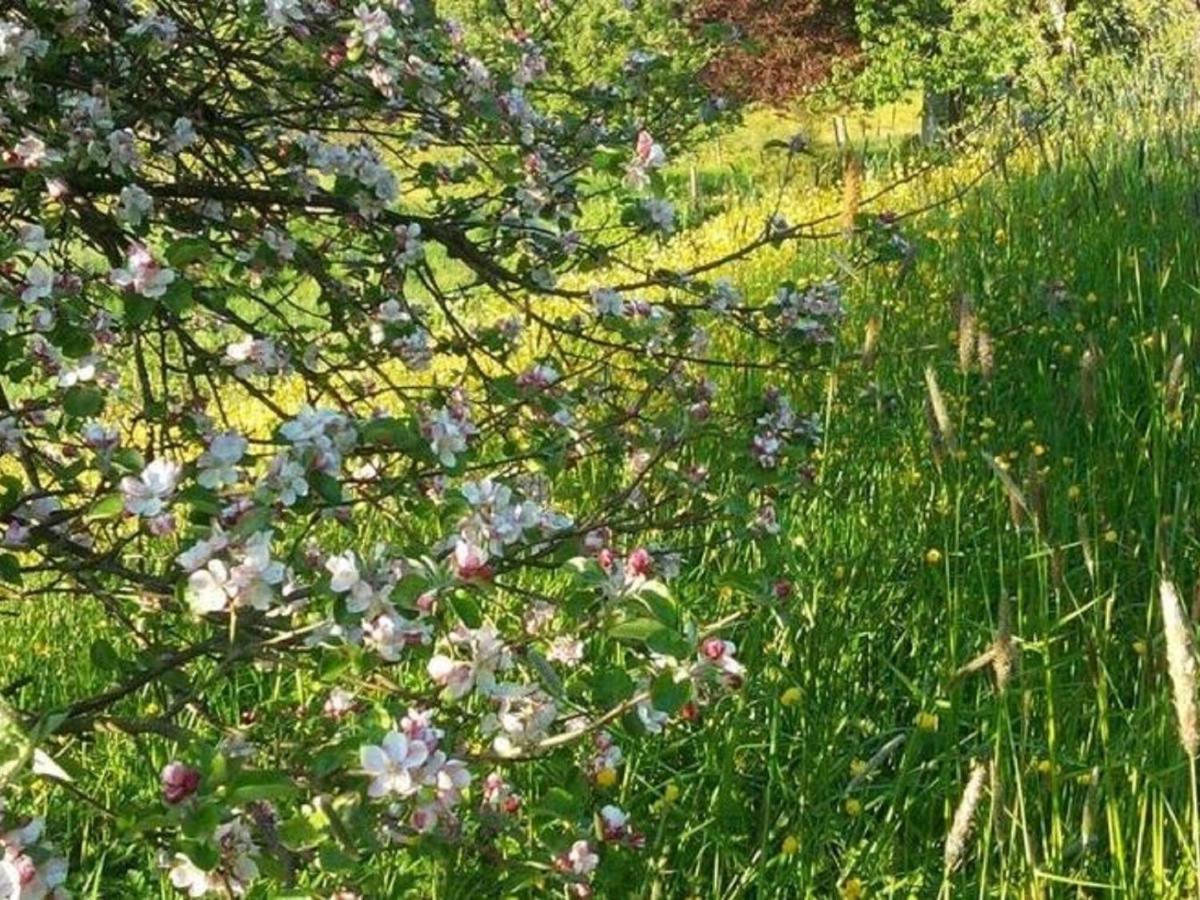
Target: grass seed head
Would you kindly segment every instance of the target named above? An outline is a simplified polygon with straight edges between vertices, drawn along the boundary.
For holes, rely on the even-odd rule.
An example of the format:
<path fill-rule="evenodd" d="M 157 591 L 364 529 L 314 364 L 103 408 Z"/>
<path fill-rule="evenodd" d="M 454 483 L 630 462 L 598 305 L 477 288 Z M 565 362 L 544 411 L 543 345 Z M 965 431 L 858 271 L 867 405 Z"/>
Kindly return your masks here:
<path fill-rule="evenodd" d="M 995 354 L 993 341 L 989 333 L 986 329 L 979 327 L 976 339 L 976 353 L 981 373 L 986 380 L 991 381 L 995 371 Z"/>
<path fill-rule="evenodd" d="M 1097 408 L 1097 380 L 1099 361 L 1098 353 L 1090 347 L 1082 355 L 1080 365 L 1080 394 L 1081 404 L 1086 418 L 1089 424 L 1095 423 Z"/>
<path fill-rule="evenodd" d="M 1014 646 L 1012 638 L 1012 622 L 1011 601 L 1007 594 L 1001 593 L 998 612 L 997 631 L 992 647 L 991 661 L 997 692 L 1003 694 L 1008 684 L 1014 669 L 1015 659 Z"/>
<path fill-rule="evenodd" d="M 939 386 L 934 369 L 930 366 L 925 369 L 925 379 L 928 391 L 926 413 L 931 432 L 931 438 L 935 453 L 935 459 L 939 459 L 942 452 L 946 450 L 953 452 L 956 446 L 954 429 L 946 403 Z"/>
<path fill-rule="evenodd" d="M 1170 419 L 1178 416 L 1181 404 L 1185 367 L 1185 356 L 1181 353 L 1175 357 L 1167 378 L 1164 396 L 1164 405 L 1166 414 Z"/>
<path fill-rule="evenodd" d="M 872 315 L 866 323 L 861 360 L 861 364 L 866 371 L 873 368 L 877 358 L 879 341 L 881 330 L 881 319 L 876 315 Z"/>
<path fill-rule="evenodd" d="M 990 766 L 986 761 L 977 761 L 973 765 L 966 785 L 955 812 L 950 829 L 946 838 L 944 850 L 944 861 L 947 872 L 956 870 L 961 864 L 966 854 L 973 829 L 974 818 L 983 794 Z"/>
<path fill-rule="evenodd" d="M 1195 664 L 1190 623 L 1186 619 L 1175 585 L 1164 578 L 1159 585 L 1169 675 L 1172 683 L 1174 703 L 1181 745 L 1190 758 L 1195 759 L 1200 748 L 1200 736 L 1195 695 Z"/>
<path fill-rule="evenodd" d="M 958 358 L 960 371 L 965 375 L 969 372 L 976 355 L 978 339 L 978 325 L 974 307 L 970 298 L 965 295 L 959 298 L 957 305 L 957 316 Z"/>

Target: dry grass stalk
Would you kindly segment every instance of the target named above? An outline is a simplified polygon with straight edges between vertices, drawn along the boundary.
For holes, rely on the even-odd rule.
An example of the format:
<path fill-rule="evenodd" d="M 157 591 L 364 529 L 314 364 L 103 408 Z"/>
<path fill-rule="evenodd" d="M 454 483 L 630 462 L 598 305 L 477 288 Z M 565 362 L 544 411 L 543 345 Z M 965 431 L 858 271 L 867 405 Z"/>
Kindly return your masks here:
<path fill-rule="evenodd" d="M 998 610 L 997 632 L 992 647 L 992 656 L 991 661 L 997 692 L 1003 694 L 1008 684 L 1014 669 L 1015 655 L 1012 631 L 1012 604 L 1008 595 L 1001 593 Z"/>
<path fill-rule="evenodd" d="M 990 381 L 995 371 L 995 360 L 994 345 L 990 334 L 983 328 L 979 326 L 976 341 L 976 353 L 981 373 L 986 380 Z"/>
<path fill-rule="evenodd" d="M 1170 580 L 1162 579 L 1159 585 L 1169 675 L 1172 683 L 1174 703 L 1181 745 L 1189 757 L 1194 760 L 1200 750 L 1200 736 L 1195 695 L 1195 661 L 1192 644 L 1191 626 L 1187 620 L 1175 586 Z"/>
<path fill-rule="evenodd" d="M 978 325 L 973 303 L 970 298 L 964 295 L 957 302 L 957 315 L 958 359 L 960 372 L 965 374 L 969 372 L 977 351 Z"/>
<path fill-rule="evenodd" d="M 1030 504 L 1022 490 L 1008 472 L 993 457 L 984 452 L 983 457 L 1001 483 L 1009 502 L 1011 518 L 1015 527 L 1020 528 L 1026 519 L 1032 517 Z"/>
<path fill-rule="evenodd" d="M 871 315 L 866 324 L 861 360 L 862 367 L 867 371 L 874 367 L 878 353 L 879 340 L 881 332 L 881 319 L 876 315 Z"/>
<path fill-rule="evenodd" d="M 1164 404 L 1166 415 L 1171 418 L 1176 417 L 1179 413 L 1181 404 L 1185 366 L 1184 354 L 1180 353 L 1175 357 L 1167 378 L 1164 400 Z"/>
<path fill-rule="evenodd" d="M 1077 526 L 1080 545 L 1084 560 L 1085 566 L 1090 578 L 1094 581 L 1096 577 L 1096 561 L 1087 518 L 1084 513 L 1079 513 L 1077 517 Z"/>
<path fill-rule="evenodd" d="M 993 672 L 997 692 L 1003 694 L 1010 680 L 1016 661 L 1016 648 L 1013 640 L 1012 627 L 1011 600 L 1007 595 L 1002 595 L 999 606 L 996 634 L 992 642 L 986 650 L 955 671 L 953 678 L 957 680 L 966 676 L 982 670 L 990 666 Z"/>
<path fill-rule="evenodd" d="M 1093 348 L 1086 349 L 1081 357 L 1080 370 L 1080 395 L 1082 407 L 1086 418 L 1089 424 L 1093 424 L 1096 418 L 1097 408 L 1097 373 L 1099 362 L 1098 354 Z"/>
<path fill-rule="evenodd" d="M 952 821 L 944 846 L 944 862 L 947 873 L 953 871 L 962 863 L 969 845 L 975 815 L 982 797 L 990 766 L 986 761 L 977 761 L 973 765 L 967 782 Z"/>
<path fill-rule="evenodd" d="M 1087 854 L 1091 852 L 1099 846 L 1099 838 L 1096 828 L 1096 822 L 1098 813 L 1100 784 L 1100 770 L 1098 766 L 1091 770 L 1089 786 L 1082 813 L 1080 840 L 1082 853 Z"/>
<path fill-rule="evenodd" d="M 871 775 L 889 761 L 896 752 L 903 746 L 907 737 L 907 733 L 900 733 L 889 740 L 870 757 L 862 771 L 851 779 L 846 789 L 847 794 L 852 792 L 868 779 Z"/>
<path fill-rule="evenodd" d="M 945 443 L 939 428 L 933 407 L 928 397 L 924 401 L 923 410 L 929 434 L 931 456 L 935 464 L 940 467 L 944 460 L 946 451 Z"/>
<path fill-rule="evenodd" d="M 1004 810 L 1004 785 L 1000 775 L 1000 765 L 989 765 L 989 791 L 991 799 L 989 814 L 989 827 L 997 843 L 1003 843 L 1004 833 L 999 819 Z"/>
<path fill-rule="evenodd" d="M 935 373 L 932 367 L 925 367 L 925 377 L 928 393 L 927 415 L 930 420 L 931 428 L 941 446 L 950 451 L 955 450 L 955 437 L 954 428 L 943 396 L 940 390 Z"/>
<path fill-rule="evenodd" d="M 1053 585 L 1056 589 L 1061 590 L 1065 587 L 1066 581 L 1066 558 L 1062 548 L 1063 547 L 1055 546 L 1050 550 L 1050 572 Z"/>
<path fill-rule="evenodd" d="M 1027 510 L 1031 513 L 1034 528 L 1040 530 L 1047 521 L 1047 503 L 1044 478 L 1038 468 L 1036 457 L 1030 456 L 1027 461 L 1024 483 L 1024 494 L 1027 504 Z"/>
<path fill-rule="evenodd" d="M 993 663 L 995 649 L 994 645 L 988 647 L 984 652 L 975 657 L 955 671 L 953 678 L 957 680 L 986 668 Z"/>

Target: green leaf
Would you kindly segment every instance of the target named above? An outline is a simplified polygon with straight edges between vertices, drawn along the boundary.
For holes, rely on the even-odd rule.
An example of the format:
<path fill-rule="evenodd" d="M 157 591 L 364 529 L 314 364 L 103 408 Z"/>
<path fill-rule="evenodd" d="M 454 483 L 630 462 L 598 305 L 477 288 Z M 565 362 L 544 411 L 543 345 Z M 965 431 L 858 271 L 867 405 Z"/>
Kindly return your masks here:
<path fill-rule="evenodd" d="M 251 770 L 238 773 L 232 780 L 228 799 L 231 804 L 239 804 L 257 800 L 273 800 L 286 798 L 294 795 L 298 789 L 294 779 L 289 773 L 276 770 Z"/>
<path fill-rule="evenodd" d="M 185 237 L 177 240 L 167 247 L 164 256 L 171 266 L 178 268 L 184 267 L 191 263 L 205 260 L 211 256 L 212 250 L 209 242 L 201 238 L 191 237 Z"/>
<path fill-rule="evenodd" d="M 111 460 L 114 467 L 128 473 L 136 473 L 145 468 L 145 460 L 139 452 L 131 448 L 119 448 L 112 455 Z"/>
<path fill-rule="evenodd" d="M 157 300 L 153 298 L 148 298 L 136 293 L 127 293 L 123 297 L 126 324 L 135 328 L 143 324 L 150 319 L 157 305 Z"/>
<path fill-rule="evenodd" d="M 305 849 L 318 843 L 323 837 L 322 831 L 313 824 L 312 817 L 302 814 L 298 814 L 282 822 L 278 828 L 279 837 L 286 846 L 293 850 Z"/>
<path fill-rule="evenodd" d="M 221 808 L 212 802 L 198 807 L 187 815 L 183 823 L 182 829 L 185 836 L 201 841 L 206 840 L 221 823 Z"/>
<path fill-rule="evenodd" d="M 105 496 L 96 501 L 89 509 L 85 518 L 90 521 L 113 518 L 122 514 L 124 507 L 124 497 L 119 493 L 113 493 Z"/>
<path fill-rule="evenodd" d="M 663 629 L 646 640 L 646 644 L 649 649 L 656 653 L 677 658 L 685 658 L 689 656 L 693 648 L 687 639 L 677 632 L 667 628 Z"/>
<path fill-rule="evenodd" d="M 662 712 L 672 715 L 678 712 L 690 698 L 691 683 L 687 680 L 677 682 L 673 672 L 663 672 L 654 679 L 651 685 L 651 700 L 654 708 Z"/>
<path fill-rule="evenodd" d="M 610 636 L 617 639 L 648 642 L 656 636 L 669 631 L 667 627 L 657 620 L 643 617 L 630 619 L 613 626 L 609 631 Z"/>
<path fill-rule="evenodd" d="M 214 491 L 194 483 L 179 493 L 179 499 L 191 505 L 195 510 L 208 515 L 216 515 L 222 510 L 222 504 L 218 494 Z"/>
<path fill-rule="evenodd" d="M 569 821 L 577 819 L 582 813 L 582 805 L 579 799 L 569 791 L 561 787 L 551 787 L 540 799 L 537 805 L 537 809 L 546 814 Z"/>
<path fill-rule="evenodd" d="M 93 335 L 86 329 L 77 327 L 63 318 L 55 326 L 50 333 L 50 341 L 61 350 L 65 357 L 73 359 L 79 359 L 90 353 L 94 345 Z"/>
<path fill-rule="evenodd" d="M 350 870 L 358 865 L 358 859 L 328 844 L 321 846 L 318 852 L 321 870 L 332 872 L 342 872 Z"/>
<path fill-rule="evenodd" d="M 183 843 L 181 850 L 196 866 L 202 869 L 209 870 L 216 868 L 220 861 L 219 849 L 208 841 L 194 840 Z"/>
<path fill-rule="evenodd" d="M 455 590 L 450 597 L 450 605 L 465 625 L 469 628 L 476 629 L 481 627 L 483 619 L 481 610 L 475 598 L 470 592 L 463 590 Z"/>
<path fill-rule="evenodd" d="M 178 278 L 168 286 L 162 297 L 162 303 L 176 315 L 180 315 L 188 310 L 192 305 L 193 289 L 192 283 L 186 279 Z"/>
<path fill-rule="evenodd" d="M 634 681 L 622 668 L 610 667 L 599 670 L 592 680 L 592 693 L 595 700 L 599 705 L 607 707 L 614 706 L 632 696 L 635 686 Z"/>
<path fill-rule="evenodd" d="M 404 448 L 416 447 L 421 443 L 419 433 L 410 422 L 392 417 L 383 417 L 370 420 L 359 429 L 359 440 L 366 445 L 381 444 Z"/>
<path fill-rule="evenodd" d="M 526 659 L 532 665 L 548 692 L 556 697 L 562 697 L 564 692 L 562 682 L 557 673 L 546 658 L 538 650 L 530 648 L 526 653 Z"/>
<path fill-rule="evenodd" d="M 121 660 L 112 644 L 103 638 L 95 638 L 89 648 L 89 658 L 94 666 L 98 669 L 105 672 L 115 672 L 121 668 Z"/>
<path fill-rule="evenodd" d="M 100 391 L 91 387 L 76 385 L 68 389 L 63 396 L 63 408 L 71 416 L 78 418 L 87 418 L 95 416 L 103 410 L 105 403 L 104 398 Z"/>
<path fill-rule="evenodd" d="M 14 554 L 8 553 L 0 554 L 0 582 L 16 585 L 20 585 L 23 581 L 23 577 L 20 564 L 18 559 Z"/>
<path fill-rule="evenodd" d="M 310 482 L 320 497 L 330 504 L 339 504 L 343 502 L 342 486 L 340 481 L 327 473 L 315 470 L 310 477 Z"/>

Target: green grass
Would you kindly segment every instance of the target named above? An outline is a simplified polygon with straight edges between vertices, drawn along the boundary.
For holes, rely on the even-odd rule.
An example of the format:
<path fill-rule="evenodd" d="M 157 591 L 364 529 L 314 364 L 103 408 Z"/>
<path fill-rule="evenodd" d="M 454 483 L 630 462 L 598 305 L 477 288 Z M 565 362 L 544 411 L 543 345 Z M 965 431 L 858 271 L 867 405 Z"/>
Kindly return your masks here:
<path fill-rule="evenodd" d="M 1086 103 L 1029 158 L 997 172 L 962 200 L 911 224 L 919 251 L 912 269 L 872 268 L 858 276 L 849 295 L 853 310 L 835 370 L 809 379 L 829 424 L 815 483 L 778 498 L 785 527 L 778 543 L 712 533 L 707 565 L 680 590 L 700 621 L 742 612 L 731 632 L 751 673 L 744 690 L 708 708 L 702 726 L 676 725 L 663 737 L 623 741 L 629 759 L 619 784 L 595 798 L 627 808 L 649 837 L 643 854 L 609 852 L 597 895 L 622 896 L 611 884 L 632 878 L 635 897 L 834 897 L 855 878 L 868 896 L 1188 896 L 1195 882 L 1188 763 L 1177 743 L 1155 590 L 1160 569 L 1170 571 L 1188 602 L 1199 585 L 1196 493 L 1200 419 L 1194 393 L 1200 280 L 1200 115 L 1192 97 L 1147 82 L 1135 100 L 1110 99 L 1091 116 Z M 54 605 L 29 601 L 0 620 L 0 684 L 30 678 L 15 696 L 23 706 L 40 707 L 103 687 L 111 676 L 88 659 L 87 644 L 98 635 L 120 642 L 89 597 L 69 597 Z M 49 806 L 52 832 L 76 848 L 74 887 L 82 897 L 170 896 L 153 867 L 154 847 L 111 842 L 104 811 L 43 785 L 34 801 Z M 99 806 L 114 811 L 154 799 L 162 744 L 104 733 L 82 747 Z M 479 897 L 496 894 L 497 875 L 465 854 L 417 863 L 400 853 L 379 860 L 375 896 Z M 763 136 L 788 134 L 793 124 L 759 117 L 701 157 L 712 191 L 754 207 L 762 199 L 761 182 L 778 174 L 754 154 Z M 947 877 L 942 845 L 973 760 L 991 759 L 1002 791 L 985 790 L 965 863 Z M 1021 663 L 1002 694 L 985 671 L 955 679 L 955 671 L 989 646 L 1003 598 L 1010 598 Z M 994 374 L 958 371 L 953 303 L 968 294 L 997 348 Z M 735 273 L 742 283 L 763 289 L 781 275 L 827 270 L 841 246 L 823 245 L 771 255 Z M 249 673 L 203 698 L 227 720 L 294 688 L 272 672 Z M 934 368 L 955 424 L 958 450 L 935 462 L 925 418 L 925 367 Z M 1001 457 L 1041 514 L 1038 528 L 1014 526 L 1007 496 L 983 456 Z M 870 315 L 882 321 L 881 351 L 874 369 L 864 369 L 854 352 Z M 852 768 L 899 735 L 905 742 L 850 794 Z M 565 758 L 519 776 L 530 797 L 572 768 Z M 1089 346 L 1097 356 L 1095 415 L 1089 416 L 1081 385 L 1081 355 Z M 1166 409 L 1165 383 L 1176 355 L 1184 354 L 1179 410 Z M 268 747 L 291 726 L 273 721 L 253 726 L 250 737 Z M 795 584 L 791 598 L 774 601 L 767 588 L 778 577 Z M 919 187 L 906 197 L 912 207 L 929 198 Z"/>

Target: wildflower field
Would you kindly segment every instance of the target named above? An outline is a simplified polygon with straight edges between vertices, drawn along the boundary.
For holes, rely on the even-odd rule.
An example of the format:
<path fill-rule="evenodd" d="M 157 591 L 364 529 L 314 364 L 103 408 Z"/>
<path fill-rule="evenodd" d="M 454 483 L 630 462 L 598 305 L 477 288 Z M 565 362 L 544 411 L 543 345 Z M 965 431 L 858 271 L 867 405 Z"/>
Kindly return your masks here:
<path fill-rule="evenodd" d="M 171 210 L 193 182 L 179 173 L 225 140 L 219 121 L 168 104 L 143 150 L 106 137 L 100 174 L 88 141 L 5 118 L 0 303 L 0 899 L 179 897 L 1196 897 L 1200 891 L 1200 801 L 1193 623 L 1200 615 L 1200 404 L 1200 94 L 1187 27 L 1164 34 L 1137 59 L 1101 60 L 1034 104 L 990 95 L 942 142 L 923 141 L 913 94 L 869 112 L 845 108 L 836 142 L 825 107 L 761 108 L 680 136 L 678 151 L 643 109 L 633 130 L 567 138 L 521 105 L 553 68 L 521 43 L 511 83 L 471 57 L 461 86 L 412 62 L 446 52 L 440 25 L 394 68 L 383 48 L 426 26 L 421 2 L 343 22 L 316 4 L 268 2 L 263 34 L 295 41 L 349 27 L 351 37 L 312 56 L 339 73 L 378 57 L 367 81 L 380 91 L 411 76 L 431 91 L 385 107 L 396 123 L 425 103 L 417 149 L 349 144 L 370 128 L 264 139 L 305 192 L 262 200 L 275 174 L 224 185 L 222 210 Z M 52 55 L 24 36 L 47 24 L 19 3 L 23 18 L 0 12 L 0 75 L 38 96 Z M 457 103 L 487 106 L 478 132 L 436 124 Z M 174 48 L 161 15 L 146 15 L 135 40 Z M 494 168 L 446 162 L 451 136 Z M 389 165 L 417 186 L 390 194 Z M 559 173 L 592 172 L 568 193 Z"/>

